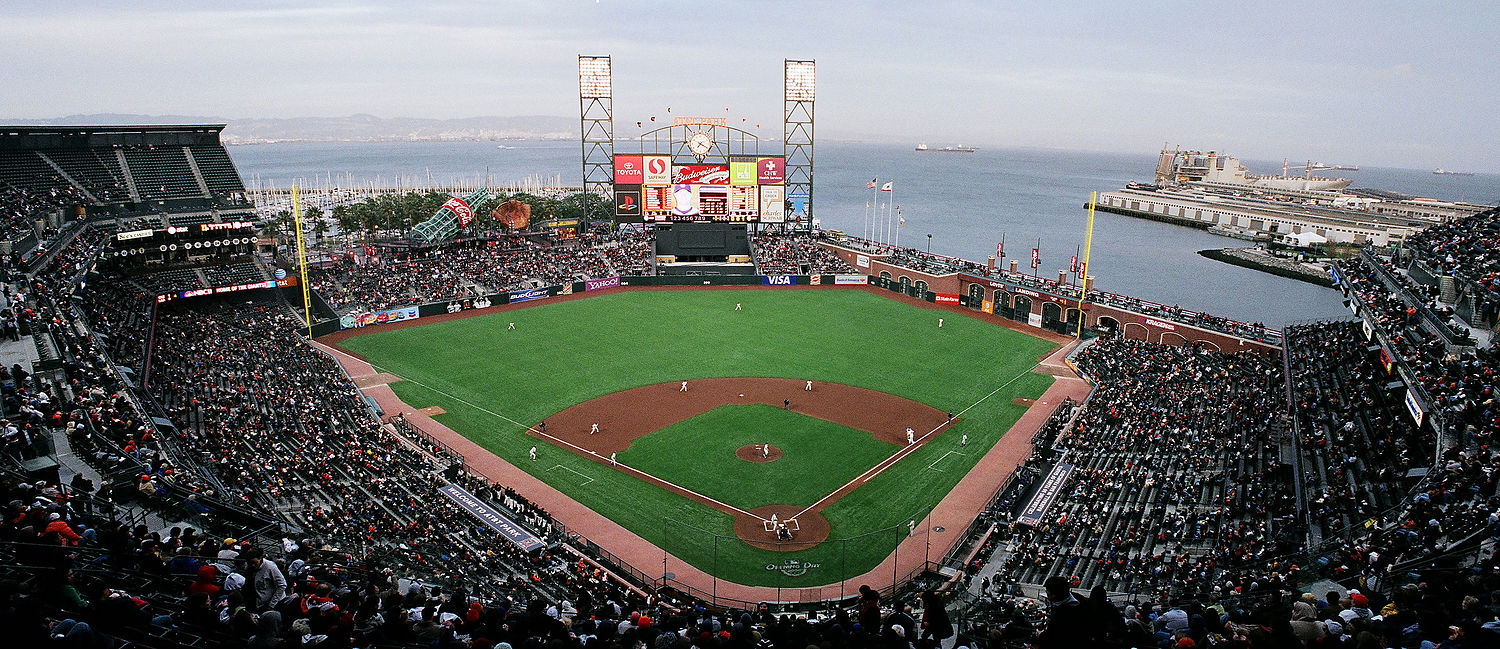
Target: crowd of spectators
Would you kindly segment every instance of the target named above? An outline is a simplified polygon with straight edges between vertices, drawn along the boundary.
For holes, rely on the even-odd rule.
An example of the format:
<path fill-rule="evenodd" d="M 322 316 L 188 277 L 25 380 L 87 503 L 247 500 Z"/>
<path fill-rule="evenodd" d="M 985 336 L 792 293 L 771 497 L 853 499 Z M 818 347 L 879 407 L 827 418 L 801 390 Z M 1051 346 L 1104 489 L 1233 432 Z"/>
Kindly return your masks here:
<path fill-rule="evenodd" d="M 345 255 L 332 264 L 313 271 L 310 278 L 313 289 L 336 311 L 352 307 L 373 311 L 624 274 L 649 272 L 652 247 L 649 235 L 627 232 L 618 234 L 592 233 L 574 240 L 555 243 L 540 243 L 529 238 L 509 237 L 494 241 L 466 241 L 414 252 L 375 251 L 369 254 Z"/>
<path fill-rule="evenodd" d="M 1208 596 L 1268 588 L 1279 580 L 1275 558 L 1289 551 L 1289 517 L 1296 509 L 1287 467 L 1277 460 L 1284 427 L 1284 382 L 1279 363 L 1256 354 L 1235 355 L 1126 340 L 1102 340 L 1080 351 L 1073 360 L 1096 388 L 1057 447 L 1073 471 L 1046 518 L 1034 528 L 1022 526 L 1004 554 L 996 583 L 1038 583 L 1057 575 L 1078 583 L 1097 583 L 1113 591 Z"/>
<path fill-rule="evenodd" d="M 70 186 L 61 185 L 42 189 L 33 189 L 0 183 L 0 240 L 19 240 L 36 231 L 36 222 L 49 213 L 89 203 L 87 197 L 80 191 Z M 41 242 L 57 231 L 55 227 L 48 226 L 42 230 Z"/>
<path fill-rule="evenodd" d="M 1493 208 L 1474 215 L 1427 228 L 1406 239 L 1404 246 L 1420 260 L 1442 275 L 1453 275 L 1473 285 L 1487 290 L 1491 296 L 1500 295 L 1500 249 L 1495 245 L 1500 238 L 1500 208 Z"/>
<path fill-rule="evenodd" d="M 818 238 L 808 233 L 767 233 L 754 235 L 751 239 L 753 258 L 761 274 L 845 274 L 859 272 L 831 250 L 818 244 Z"/>

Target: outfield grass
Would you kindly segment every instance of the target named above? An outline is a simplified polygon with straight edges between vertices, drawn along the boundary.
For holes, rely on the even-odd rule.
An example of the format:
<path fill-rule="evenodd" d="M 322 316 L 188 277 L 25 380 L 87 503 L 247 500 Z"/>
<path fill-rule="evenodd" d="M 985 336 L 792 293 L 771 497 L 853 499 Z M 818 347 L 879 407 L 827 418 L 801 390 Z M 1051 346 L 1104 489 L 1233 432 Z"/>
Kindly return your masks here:
<path fill-rule="evenodd" d="M 907 522 L 928 512 L 1026 410 L 1012 399 L 1039 397 L 1054 379 L 1029 371 L 1052 343 L 973 318 L 920 309 L 863 290 L 745 290 L 625 292 L 404 329 L 373 329 L 340 345 L 406 380 L 391 386 L 412 407 L 441 406 L 446 412 L 438 420 L 656 545 L 701 568 L 741 584 L 813 586 L 868 572 L 905 536 Z M 970 408 L 955 426 L 825 510 L 834 538 L 870 535 L 855 543 L 829 543 L 795 554 L 757 550 L 734 539 L 731 517 L 605 466 L 543 442 L 535 463 L 526 454 L 536 440 L 523 429 L 572 405 L 624 389 L 672 381 L 739 376 L 777 377 L 843 383 L 902 396 L 950 413 Z M 791 557 L 823 565 L 792 581 L 765 567 Z M 959 438 L 966 433 L 971 444 L 960 448 Z"/>
<path fill-rule="evenodd" d="M 643 436 L 618 455 L 620 461 L 637 469 L 743 510 L 773 504 L 809 506 L 899 450 L 899 446 L 875 439 L 870 433 L 762 404 L 750 405 L 726 405 Z M 783 457 L 771 463 L 755 463 L 738 459 L 735 453 L 742 446 L 767 443 L 783 450 Z"/>

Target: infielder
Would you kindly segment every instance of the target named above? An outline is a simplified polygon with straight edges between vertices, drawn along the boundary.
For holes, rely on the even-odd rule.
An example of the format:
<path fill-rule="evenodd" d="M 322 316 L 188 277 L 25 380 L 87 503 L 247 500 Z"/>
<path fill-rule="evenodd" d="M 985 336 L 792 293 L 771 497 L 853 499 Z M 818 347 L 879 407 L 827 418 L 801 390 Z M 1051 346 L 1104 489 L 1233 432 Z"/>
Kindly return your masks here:
<path fill-rule="evenodd" d="M 593 423 L 590 431 L 590 435 L 595 434 L 599 431 L 599 426 L 597 423 Z"/>
<path fill-rule="evenodd" d="M 537 446 L 532 446 L 529 451 L 530 460 L 535 461 L 537 458 Z"/>
<path fill-rule="evenodd" d="M 684 392 L 688 391 L 688 382 L 686 381 L 682 381 L 681 383 L 680 392 Z"/>
<path fill-rule="evenodd" d="M 808 380 L 805 385 L 805 391 L 812 391 L 813 387 L 812 386 L 812 381 Z"/>
<path fill-rule="evenodd" d="M 905 432 L 908 445 L 914 444 L 914 431 L 911 427 L 907 427 Z"/>
<path fill-rule="evenodd" d="M 612 451 L 610 458 L 611 465 L 612 464 L 618 464 L 616 458 L 616 453 Z"/>

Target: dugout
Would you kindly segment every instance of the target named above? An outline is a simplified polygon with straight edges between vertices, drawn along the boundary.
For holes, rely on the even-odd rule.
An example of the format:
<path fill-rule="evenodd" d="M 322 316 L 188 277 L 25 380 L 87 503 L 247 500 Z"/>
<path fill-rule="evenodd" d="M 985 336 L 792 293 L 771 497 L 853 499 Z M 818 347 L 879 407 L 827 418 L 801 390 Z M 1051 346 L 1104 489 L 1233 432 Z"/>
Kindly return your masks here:
<path fill-rule="evenodd" d="M 657 271 L 658 275 L 752 275 L 756 272 L 752 259 L 746 223 L 664 223 L 656 226 L 654 246 Z"/>

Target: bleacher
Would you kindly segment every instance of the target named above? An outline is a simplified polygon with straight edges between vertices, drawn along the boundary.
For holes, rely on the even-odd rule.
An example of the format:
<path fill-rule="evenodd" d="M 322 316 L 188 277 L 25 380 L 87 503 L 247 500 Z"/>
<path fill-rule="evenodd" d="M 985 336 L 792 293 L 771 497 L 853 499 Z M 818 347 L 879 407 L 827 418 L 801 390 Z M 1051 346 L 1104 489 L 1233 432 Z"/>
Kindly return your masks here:
<path fill-rule="evenodd" d="M 232 161 L 222 146 L 200 146 L 190 147 L 190 154 L 194 160 L 210 193 L 215 194 L 226 192 L 245 192 L 242 181 Z"/>
<path fill-rule="evenodd" d="M 196 179 L 182 149 L 177 147 L 137 147 L 123 150 L 126 163 L 134 180 L 135 187 L 140 198 L 149 201 L 206 197 Z"/>

